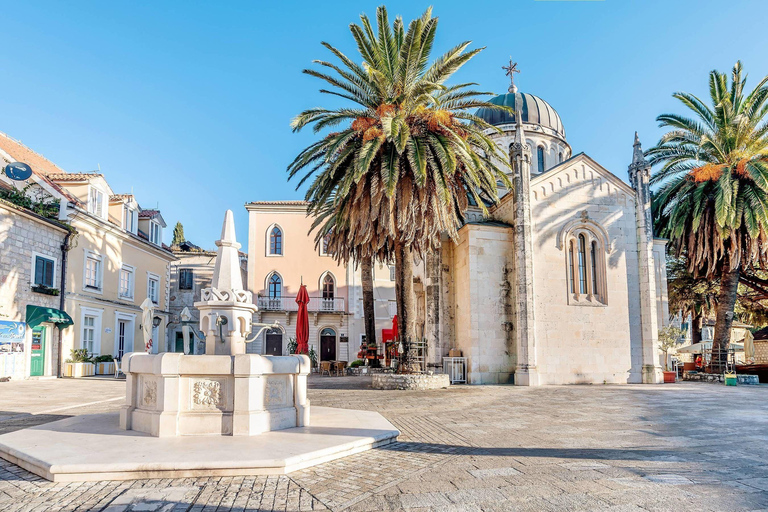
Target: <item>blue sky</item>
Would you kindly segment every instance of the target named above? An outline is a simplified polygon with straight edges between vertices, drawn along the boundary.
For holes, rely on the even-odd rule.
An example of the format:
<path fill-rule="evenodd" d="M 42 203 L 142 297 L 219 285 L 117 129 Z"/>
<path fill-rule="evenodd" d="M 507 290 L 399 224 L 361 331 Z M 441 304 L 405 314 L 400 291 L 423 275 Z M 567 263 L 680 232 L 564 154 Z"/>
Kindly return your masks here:
<path fill-rule="evenodd" d="M 305 108 L 337 104 L 318 92 L 321 82 L 300 73 L 312 60 L 332 57 L 320 44 L 324 39 L 354 56 L 354 46 L 347 26 L 363 12 L 374 18 L 378 2 L 358 1 L 321 2 L 124 2 L 3 2 L 3 50 L 0 54 L 0 128 L 71 172 L 101 170 L 117 193 L 133 191 L 144 208 L 159 206 L 170 228 L 180 219 L 189 240 L 210 248 L 218 237 L 225 209 L 235 211 L 239 241 L 247 246 L 247 218 L 243 205 L 250 200 L 303 199 L 303 191 L 286 181 L 286 165 L 315 137 L 311 132 L 292 134 L 289 120 Z M 670 95 L 679 89 L 705 96 L 710 69 L 728 70 L 741 58 L 753 82 L 768 72 L 768 32 L 761 26 L 768 17 L 768 2 L 739 0 L 722 1 L 630 0 L 580 1 L 507 0 L 498 2 L 441 1 L 432 4 L 440 20 L 434 56 L 465 39 L 487 48 L 457 74 L 457 80 L 479 82 L 483 89 L 503 94 L 508 84 L 501 67 L 512 54 L 522 72 L 516 80 L 521 90 L 544 98 L 559 112 L 574 152 L 584 151 L 625 180 L 633 134 L 637 129 L 646 149 L 660 137 L 655 118 L 661 112 L 681 111 Z M 399 13 L 407 21 L 421 14 L 430 3 L 395 1 L 387 3 L 391 17 Z"/>

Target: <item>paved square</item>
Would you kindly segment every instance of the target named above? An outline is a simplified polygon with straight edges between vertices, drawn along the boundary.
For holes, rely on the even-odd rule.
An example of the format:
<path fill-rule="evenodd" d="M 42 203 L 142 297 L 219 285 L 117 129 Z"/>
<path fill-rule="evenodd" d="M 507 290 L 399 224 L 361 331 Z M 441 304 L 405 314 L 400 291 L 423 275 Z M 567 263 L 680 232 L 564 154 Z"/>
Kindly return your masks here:
<path fill-rule="evenodd" d="M 28 510 L 192 510 L 196 511 L 263 510 L 348 510 L 352 511 L 409 510 L 501 511 L 514 510 L 604 510 L 608 511 L 683 510 L 723 511 L 768 509 L 768 386 L 740 387 L 692 383 L 652 386 L 583 386 L 528 388 L 505 386 L 460 387 L 426 392 L 378 391 L 370 389 L 365 378 L 311 378 L 310 398 L 313 405 L 377 410 L 403 432 L 398 443 L 281 477 L 200 478 L 53 484 L 0 460 L 0 507 L 3 511 Z M 0 432 L 8 432 L 72 415 L 117 410 L 125 383 L 99 379 L 0 383 Z"/>

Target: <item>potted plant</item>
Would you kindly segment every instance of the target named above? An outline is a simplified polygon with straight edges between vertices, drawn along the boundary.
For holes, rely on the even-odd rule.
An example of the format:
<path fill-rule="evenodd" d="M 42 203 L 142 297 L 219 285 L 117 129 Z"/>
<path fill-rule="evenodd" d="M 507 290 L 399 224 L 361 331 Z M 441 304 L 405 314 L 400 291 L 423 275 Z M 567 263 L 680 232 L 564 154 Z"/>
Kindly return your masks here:
<path fill-rule="evenodd" d="M 289 354 L 296 354 L 297 352 L 298 347 L 298 343 L 295 337 L 290 337 L 287 346 Z"/>
<path fill-rule="evenodd" d="M 315 351 L 314 346 L 311 346 L 309 352 L 308 356 L 310 360 L 311 364 L 312 371 L 316 371 L 317 365 L 317 354 Z"/>
<path fill-rule="evenodd" d="M 93 376 L 95 372 L 95 367 L 90 356 L 85 348 L 81 349 L 72 349 L 70 357 L 65 362 L 63 366 L 63 375 L 66 377 L 81 378 L 79 377 Z"/>
<path fill-rule="evenodd" d="M 685 334 L 685 331 L 671 325 L 659 330 L 659 350 L 664 354 L 664 369 L 663 373 L 664 377 L 663 383 L 675 383 L 677 375 L 675 371 L 669 371 L 669 359 L 668 355 L 669 351 L 677 346 L 683 338 Z"/>
<path fill-rule="evenodd" d="M 112 355 L 101 355 L 93 358 L 93 362 L 95 366 L 95 373 L 98 375 L 110 375 L 115 373 L 114 363 L 114 359 Z"/>

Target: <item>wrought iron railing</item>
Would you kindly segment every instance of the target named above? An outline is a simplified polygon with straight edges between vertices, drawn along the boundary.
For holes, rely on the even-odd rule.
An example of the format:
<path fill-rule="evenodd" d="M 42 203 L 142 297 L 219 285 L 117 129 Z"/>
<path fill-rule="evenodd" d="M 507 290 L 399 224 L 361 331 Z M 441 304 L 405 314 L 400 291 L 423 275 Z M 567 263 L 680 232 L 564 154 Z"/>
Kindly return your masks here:
<path fill-rule="evenodd" d="M 289 312 L 298 311 L 298 306 L 295 296 L 267 297 L 261 296 L 257 298 L 257 307 L 262 311 L 284 311 Z M 311 297 L 308 306 L 308 312 L 343 312 L 345 304 L 344 298 L 333 298 Z"/>

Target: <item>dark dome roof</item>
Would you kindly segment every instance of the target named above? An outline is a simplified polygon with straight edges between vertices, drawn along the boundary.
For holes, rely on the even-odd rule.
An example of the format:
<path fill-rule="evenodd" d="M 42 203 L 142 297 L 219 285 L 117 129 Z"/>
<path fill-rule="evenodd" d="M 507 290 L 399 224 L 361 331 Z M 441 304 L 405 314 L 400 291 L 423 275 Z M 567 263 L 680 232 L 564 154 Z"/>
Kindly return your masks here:
<path fill-rule="evenodd" d="M 536 96 L 525 93 L 507 93 L 493 98 L 489 102 L 493 104 L 512 107 L 516 113 L 521 112 L 523 123 L 537 124 L 552 129 L 564 138 L 565 132 L 561 119 L 555 110 L 547 102 Z M 492 125 L 516 124 L 516 116 L 502 111 L 485 108 L 477 109 L 476 115 Z M 515 97 L 520 97 L 522 105 L 515 105 Z"/>

